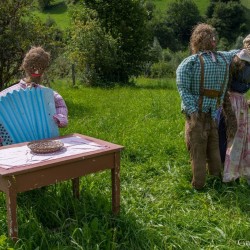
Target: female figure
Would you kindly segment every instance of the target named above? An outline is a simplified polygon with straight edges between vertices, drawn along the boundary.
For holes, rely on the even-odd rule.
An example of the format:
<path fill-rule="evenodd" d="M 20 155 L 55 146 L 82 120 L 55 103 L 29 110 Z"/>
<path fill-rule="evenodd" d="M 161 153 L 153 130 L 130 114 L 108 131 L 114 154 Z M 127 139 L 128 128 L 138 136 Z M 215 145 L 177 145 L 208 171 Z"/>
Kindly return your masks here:
<path fill-rule="evenodd" d="M 36 88 L 40 88 L 44 87 L 41 85 L 42 77 L 46 69 L 48 68 L 50 59 L 50 54 L 41 47 L 32 47 L 27 53 L 24 58 L 22 64 L 21 69 L 25 70 L 26 78 L 22 79 L 16 84 L 0 92 L 0 97 L 6 95 L 6 94 L 15 90 L 30 88 L 32 87 Z M 66 104 L 61 95 L 54 91 L 54 98 L 56 113 L 53 118 L 58 127 L 66 127 L 68 123 L 68 112 Z M 0 147 L 4 140 L 7 136 L 7 131 L 0 125 Z M 6 143 L 11 145 L 11 142 Z"/>
<path fill-rule="evenodd" d="M 224 169 L 223 181 L 228 182 L 237 180 L 240 176 L 247 178 L 249 185 L 250 183 L 250 122 L 249 105 L 245 94 L 249 90 L 250 86 L 250 34 L 243 41 L 243 49 L 233 58 L 231 66 L 231 79 L 229 83 L 229 98 L 235 115 L 237 120 L 237 130 L 235 136 L 231 139 L 228 138 L 227 145 L 227 149 L 225 158 Z"/>
<path fill-rule="evenodd" d="M 221 177 L 221 164 L 219 146 L 219 141 L 216 117 L 218 107 L 222 104 L 227 87 L 229 73 L 228 72 L 228 66 L 236 51 L 226 52 L 218 52 L 216 49 L 216 32 L 214 28 L 207 24 L 198 24 L 193 30 L 190 41 L 190 46 L 192 50 L 192 55 L 183 60 L 177 69 L 176 73 L 177 77 L 176 81 L 182 104 L 182 112 L 186 115 L 185 132 L 187 146 L 190 154 L 193 174 L 192 183 L 193 188 L 197 189 L 201 189 L 205 186 L 206 178 L 206 170 L 207 166 L 211 176 Z"/>

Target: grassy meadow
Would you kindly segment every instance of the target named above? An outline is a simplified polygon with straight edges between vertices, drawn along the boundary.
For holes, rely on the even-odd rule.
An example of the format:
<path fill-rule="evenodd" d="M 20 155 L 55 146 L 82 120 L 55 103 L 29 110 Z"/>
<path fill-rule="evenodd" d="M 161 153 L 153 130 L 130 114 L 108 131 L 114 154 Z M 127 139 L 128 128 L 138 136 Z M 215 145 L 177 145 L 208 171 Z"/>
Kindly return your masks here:
<path fill-rule="evenodd" d="M 206 11 L 208 4 L 209 6 L 210 0 L 194 0 L 194 2 L 197 6 L 200 11 L 201 14 L 204 15 Z M 157 9 L 162 10 L 166 10 L 170 2 L 171 3 L 175 1 L 176 0 L 153 0 L 154 4 L 155 4 Z"/>
<path fill-rule="evenodd" d="M 121 213 L 115 218 L 111 212 L 111 184 L 110 171 L 101 172 L 82 177 L 80 181 L 80 200 L 73 199 L 70 180 L 51 186 L 19 194 L 18 199 L 18 208 L 19 240 L 15 243 L 7 236 L 5 194 L 0 192 L 0 250 L 117 250 L 236 250 L 250 249 L 250 188 L 243 178 L 239 184 L 224 184 L 208 177 L 206 188 L 202 191 L 192 190 L 190 183 L 192 176 L 189 158 L 184 142 L 184 118 L 180 111 L 180 98 L 176 88 L 175 79 L 159 79 L 139 78 L 135 80 L 135 86 L 107 88 L 71 87 L 71 82 L 66 80 L 57 80 L 50 86 L 63 96 L 67 104 L 69 112 L 69 126 L 60 130 L 61 135 L 80 133 L 124 146 L 121 156 Z M 45 21 L 49 17 L 54 19 L 62 30 L 69 26 L 68 8 L 62 0 L 56 0 L 52 8 L 42 13 L 38 11 L 33 12 Z M 194 0 L 203 15 L 210 0 Z M 172 0 L 154 0 L 158 9 L 164 10 Z M 249 11 L 249 0 L 241 0 Z"/>
<path fill-rule="evenodd" d="M 50 18 L 54 19 L 56 23 L 60 29 L 66 29 L 70 24 L 70 17 L 68 12 L 68 8 L 64 0 L 54 0 L 53 3 L 52 7 L 48 9 L 43 12 L 36 10 L 32 12 L 44 21 L 44 22 Z M 167 8 L 169 4 L 170 3 L 175 1 L 173 0 L 153 0 L 154 3 L 157 9 L 164 12 Z M 198 8 L 201 14 L 201 15 L 205 15 L 206 10 L 210 2 L 210 0 L 194 0 L 194 1 Z M 249 16 L 250 8 L 250 1 L 248 0 L 241 0 L 241 2 L 245 8 L 246 14 L 247 12 L 247 17 Z M 250 18 L 248 18 L 248 24 L 250 24 Z"/>
<path fill-rule="evenodd" d="M 250 249 L 250 189 L 245 180 L 241 180 L 240 184 L 227 185 L 219 183 L 208 177 L 206 190 L 197 192 L 190 187 L 191 171 L 188 154 L 185 148 L 183 130 L 184 120 L 180 110 L 180 99 L 177 92 L 174 79 L 147 79 L 141 78 L 136 81 L 136 87 L 115 87 L 110 89 L 90 88 L 85 87 L 73 88 L 65 81 L 57 81 L 51 86 L 65 98 L 69 111 L 69 126 L 61 130 L 61 134 L 80 133 L 125 146 L 121 158 L 121 212 L 119 216 L 113 217 L 111 211 L 111 185 L 110 170 L 82 177 L 80 181 L 80 201 L 72 198 L 70 181 L 60 183 L 48 187 L 19 194 L 18 199 L 18 212 L 19 234 L 20 240 L 14 244 L 7 236 L 7 231 L 5 201 L 5 195 L 0 192 L 0 249 L 23 249 L 28 250 L 55 249 L 62 250 L 82 249 L 86 250 L 113 249 L 129 250 L 198 249 Z"/>

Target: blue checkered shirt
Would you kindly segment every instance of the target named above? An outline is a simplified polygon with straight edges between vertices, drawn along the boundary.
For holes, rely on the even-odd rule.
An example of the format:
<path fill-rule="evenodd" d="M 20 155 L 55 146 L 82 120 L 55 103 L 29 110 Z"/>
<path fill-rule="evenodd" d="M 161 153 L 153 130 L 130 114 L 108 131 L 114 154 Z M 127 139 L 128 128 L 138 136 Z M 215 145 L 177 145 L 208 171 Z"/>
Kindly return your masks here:
<path fill-rule="evenodd" d="M 184 59 L 177 69 L 176 74 L 177 87 L 182 101 L 181 107 L 182 111 L 188 115 L 194 112 L 199 112 L 199 103 L 198 105 L 199 97 L 201 74 L 201 67 L 199 58 L 198 54 L 194 54 Z M 228 52 L 215 52 L 214 54 L 216 60 L 213 60 L 211 52 L 203 52 L 201 53 L 204 60 L 204 88 L 212 90 L 223 91 L 223 93 L 220 98 L 221 98 L 220 103 L 221 104 L 224 97 L 227 85 L 229 74 L 227 74 L 224 81 L 227 66 L 223 57 L 223 55 L 226 60 L 229 67 L 232 58 L 239 50 L 233 50 Z M 211 112 L 211 116 L 215 119 L 218 107 L 217 104 L 217 98 L 212 98 L 203 96 L 202 112 L 206 113 Z M 223 84 L 226 79 L 226 82 L 223 90 L 221 89 Z"/>

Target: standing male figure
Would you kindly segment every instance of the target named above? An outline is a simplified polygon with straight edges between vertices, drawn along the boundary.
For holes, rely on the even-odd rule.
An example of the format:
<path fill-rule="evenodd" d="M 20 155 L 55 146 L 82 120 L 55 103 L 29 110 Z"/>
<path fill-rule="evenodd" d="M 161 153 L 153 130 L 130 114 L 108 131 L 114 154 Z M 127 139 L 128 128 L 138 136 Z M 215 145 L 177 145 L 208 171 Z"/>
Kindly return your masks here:
<path fill-rule="evenodd" d="M 190 155 L 193 175 L 192 182 L 193 189 L 201 189 L 205 186 L 206 176 L 206 168 L 208 166 L 209 174 L 221 178 L 221 162 L 219 146 L 218 130 L 216 120 L 217 111 L 222 103 L 227 87 L 229 73 L 228 71 L 230 62 L 236 51 L 224 52 L 220 52 L 216 51 L 216 31 L 212 26 L 202 23 L 194 27 L 190 40 L 190 44 L 192 55 L 183 60 L 176 70 L 177 80 L 177 86 L 182 102 L 182 112 L 186 115 L 185 130 L 185 139 Z"/>

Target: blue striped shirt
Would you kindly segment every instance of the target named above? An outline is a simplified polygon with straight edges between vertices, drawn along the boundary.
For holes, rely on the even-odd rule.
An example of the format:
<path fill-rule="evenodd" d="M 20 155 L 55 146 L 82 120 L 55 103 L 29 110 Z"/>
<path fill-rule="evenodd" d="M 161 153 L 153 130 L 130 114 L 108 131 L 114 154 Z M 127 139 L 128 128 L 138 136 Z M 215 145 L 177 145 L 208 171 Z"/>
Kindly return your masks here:
<path fill-rule="evenodd" d="M 201 75 L 201 67 L 199 58 L 198 54 L 194 54 L 184 59 L 177 69 L 176 74 L 177 87 L 182 101 L 181 107 L 183 112 L 189 115 L 194 112 L 198 112 L 199 110 L 198 99 L 199 101 L 199 94 Z M 228 52 L 215 52 L 214 55 L 216 60 L 213 60 L 211 52 L 201 52 L 204 62 L 204 88 L 212 90 L 223 91 L 220 103 L 222 103 L 225 93 L 227 86 L 229 74 L 228 72 L 224 81 L 227 66 L 223 56 L 226 60 L 229 67 L 232 58 L 239 50 L 233 50 Z M 217 98 L 212 98 L 203 96 L 202 112 L 211 112 L 212 119 L 216 117 L 217 105 Z M 223 90 L 221 89 L 225 80 L 226 82 Z"/>

